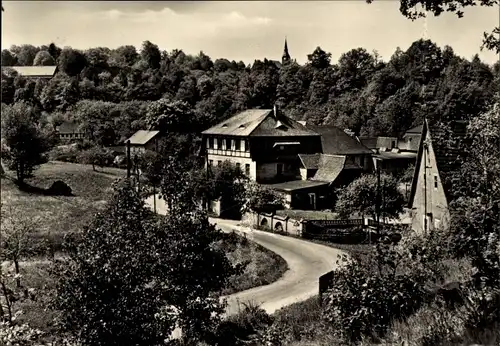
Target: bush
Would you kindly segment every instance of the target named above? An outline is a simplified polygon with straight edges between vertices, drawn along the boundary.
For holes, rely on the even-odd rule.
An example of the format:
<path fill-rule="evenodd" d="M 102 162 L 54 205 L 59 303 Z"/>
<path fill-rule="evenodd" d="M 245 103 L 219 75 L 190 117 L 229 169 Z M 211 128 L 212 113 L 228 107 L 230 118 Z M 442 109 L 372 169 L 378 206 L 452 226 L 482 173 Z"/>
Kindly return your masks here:
<path fill-rule="evenodd" d="M 333 334 L 347 342 L 357 342 L 364 336 L 379 336 L 384 335 L 394 319 L 407 317 L 419 308 L 429 297 L 428 289 L 424 286 L 427 281 L 426 273 L 418 268 L 412 269 L 403 262 L 403 255 L 390 246 L 378 243 L 376 256 L 369 261 L 349 260 L 345 257 L 341 260 L 344 265 L 340 270 L 334 272 L 332 283 L 332 289 L 327 293 L 325 301 L 325 318 L 331 328 Z"/>
<path fill-rule="evenodd" d="M 67 184 L 60 180 L 57 180 L 51 185 L 47 191 L 50 195 L 65 196 L 72 196 L 72 189 Z"/>

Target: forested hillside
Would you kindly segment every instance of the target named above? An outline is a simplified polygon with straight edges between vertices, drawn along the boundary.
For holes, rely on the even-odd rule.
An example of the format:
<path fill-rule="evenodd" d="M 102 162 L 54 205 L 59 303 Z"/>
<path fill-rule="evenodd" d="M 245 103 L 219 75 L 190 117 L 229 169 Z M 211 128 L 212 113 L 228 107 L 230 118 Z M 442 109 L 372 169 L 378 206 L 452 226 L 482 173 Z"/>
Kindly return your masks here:
<path fill-rule="evenodd" d="M 166 129 L 197 132 L 241 110 L 249 108 L 271 108 L 275 102 L 291 117 L 317 124 L 333 124 L 343 128 L 348 128 L 361 135 L 397 135 L 420 123 L 424 115 L 432 119 L 441 120 L 472 118 L 486 110 L 494 92 L 500 90 L 500 63 L 490 66 L 484 63 L 476 56 L 469 60 L 457 56 L 451 47 L 441 48 L 429 40 L 420 40 L 413 43 L 406 51 L 396 50 L 389 61 L 382 61 L 377 55 L 362 48 L 356 48 L 343 54 L 337 62 L 331 60 L 331 54 L 318 48 L 308 56 L 308 63 L 302 65 L 292 62 L 281 66 L 272 60 L 257 60 L 251 65 L 224 59 L 213 59 L 201 52 L 195 56 L 187 55 L 181 50 L 161 51 L 158 46 L 148 41 L 144 42 L 139 52 L 134 46 L 124 46 L 114 49 L 100 47 L 81 51 L 67 47 L 62 49 L 54 45 L 35 47 L 31 45 L 14 46 L 2 52 L 2 66 L 59 65 L 58 74 L 49 81 L 30 81 L 16 75 L 12 69 L 2 68 L 2 103 L 9 105 L 24 100 L 41 110 L 43 124 L 52 129 L 65 119 L 75 120 L 91 133 L 94 141 L 101 145 L 117 144 L 139 129 L 152 125 L 160 125 Z"/>

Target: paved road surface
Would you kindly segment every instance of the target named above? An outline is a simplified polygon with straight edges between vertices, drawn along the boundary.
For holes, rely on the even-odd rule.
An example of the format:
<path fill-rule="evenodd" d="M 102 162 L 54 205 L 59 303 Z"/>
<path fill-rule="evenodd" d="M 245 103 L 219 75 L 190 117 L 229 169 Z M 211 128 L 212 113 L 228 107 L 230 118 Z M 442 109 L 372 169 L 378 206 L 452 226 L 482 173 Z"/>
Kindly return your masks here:
<path fill-rule="evenodd" d="M 243 302 L 253 301 L 258 304 L 270 314 L 285 306 L 308 299 L 318 293 L 318 278 L 329 271 L 336 267 L 337 256 L 343 253 L 342 251 L 329 247 L 294 238 L 269 233 L 238 225 L 239 221 L 216 219 L 209 220 L 227 233 L 234 229 L 241 233 L 245 233 L 249 239 L 265 247 L 283 257 L 288 264 L 289 268 L 282 278 L 271 284 L 254 288 L 227 296 L 228 306 L 227 313 L 232 314 L 238 311 L 238 301 Z M 165 214 L 165 205 L 163 200 L 157 200 L 157 213 Z M 153 200 L 151 196 L 146 200 L 146 204 L 152 207 Z"/>

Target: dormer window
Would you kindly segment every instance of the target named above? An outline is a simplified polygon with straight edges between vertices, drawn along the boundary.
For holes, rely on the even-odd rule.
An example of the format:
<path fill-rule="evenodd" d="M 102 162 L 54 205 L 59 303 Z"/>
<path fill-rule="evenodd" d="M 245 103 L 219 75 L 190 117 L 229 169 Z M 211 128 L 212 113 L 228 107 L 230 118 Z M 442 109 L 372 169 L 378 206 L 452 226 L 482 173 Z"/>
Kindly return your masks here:
<path fill-rule="evenodd" d="M 245 127 L 243 124 L 238 127 L 241 129 L 245 128 Z"/>
<path fill-rule="evenodd" d="M 222 128 L 226 128 L 229 126 L 227 124 L 223 124 L 222 127 Z"/>
<path fill-rule="evenodd" d="M 276 129 L 281 128 L 286 128 L 284 124 L 280 121 L 278 120 L 276 123 L 275 127 Z"/>

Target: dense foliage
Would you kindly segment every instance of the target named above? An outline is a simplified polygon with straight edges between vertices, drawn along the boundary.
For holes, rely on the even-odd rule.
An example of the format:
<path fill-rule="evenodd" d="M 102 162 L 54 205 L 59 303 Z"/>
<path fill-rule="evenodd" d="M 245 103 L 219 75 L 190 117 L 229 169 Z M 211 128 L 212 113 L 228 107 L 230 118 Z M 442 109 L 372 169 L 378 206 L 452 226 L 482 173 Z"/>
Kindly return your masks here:
<path fill-rule="evenodd" d="M 2 107 L 2 123 L 1 127 L 2 133 L 2 139 L 1 156 L 8 164 L 10 169 L 16 172 L 18 182 L 23 183 L 25 178 L 29 177 L 39 164 L 43 163 L 44 158 L 42 155 L 47 149 L 47 144 L 46 139 L 38 125 L 39 123 L 38 115 L 34 109 L 23 101 L 10 106 Z"/>
<path fill-rule="evenodd" d="M 50 54 L 60 68 L 52 80 L 28 80 L 18 75 L 11 69 L 2 69 L 2 102 L 8 104 L 25 100 L 37 110 L 50 113 L 49 119 L 55 126 L 64 119 L 77 121 L 95 143 L 101 145 L 118 144 L 137 130 L 151 127 L 177 133 L 196 133 L 241 110 L 254 107 L 271 108 L 275 102 L 291 117 L 317 124 L 333 124 L 363 135 L 399 135 L 413 126 L 420 125 L 424 115 L 434 119 L 473 118 L 488 108 L 492 94 L 499 88 L 500 65 L 489 66 L 481 62 L 477 56 L 467 60 L 456 55 L 451 47 L 441 48 L 429 40 L 417 40 L 405 51 L 397 49 L 388 62 L 382 61 L 376 53 L 371 53 L 362 48 L 355 48 L 341 56 L 337 63 L 331 62 L 331 55 L 318 47 L 308 57 L 308 63 L 301 65 L 291 62 L 281 66 L 270 60 L 257 60 L 251 65 L 220 59 L 213 60 L 203 53 L 193 56 L 185 54 L 182 50 L 162 51 L 150 42 L 145 42 L 140 52 L 132 46 L 123 46 L 116 49 L 96 48 L 80 51 L 69 48 L 61 50 L 54 45 L 38 47 L 29 45 L 15 46 L 1 52 L 3 66 L 44 64 Z"/>
<path fill-rule="evenodd" d="M 358 213 L 363 216 L 369 216 L 375 220 L 379 211 L 377 208 L 377 201 L 380 206 L 380 217 L 382 221 L 385 218 L 398 218 L 403 211 L 404 203 L 405 205 L 404 197 L 398 188 L 398 181 L 390 175 L 386 174 L 381 174 L 379 187 L 377 176 L 372 174 L 366 174 L 355 180 L 347 186 L 340 190 L 336 205 L 336 211 L 343 217 L 348 217 L 353 213 Z"/>
<path fill-rule="evenodd" d="M 137 191 L 128 182 L 122 182 L 116 187 L 115 194 L 106 210 L 98 216 L 84 232 L 69 242 L 69 258 L 59 262 L 58 271 L 59 282 L 54 306 L 62 312 L 62 326 L 85 344 L 92 345 L 157 345 L 170 338 L 170 334 L 176 325 L 182 328 L 184 336 L 190 339 L 209 339 L 224 307 L 219 303 L 218 294 L 224 287 L 233 270 L 224 253 L 211 246 L 218 238 L 218 231 L 209 223 L 206 215 L 193 209 L 172 211 L 165 219 L 157 220 L 151 211 L 145 207 Z"/>

